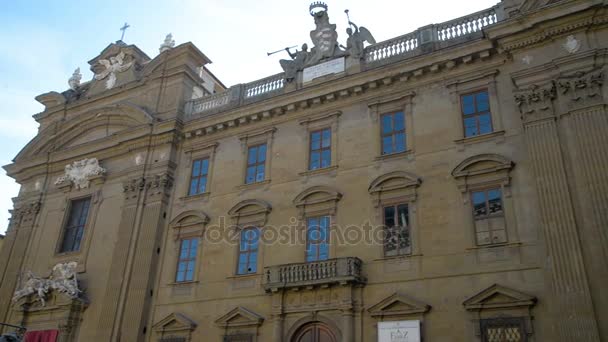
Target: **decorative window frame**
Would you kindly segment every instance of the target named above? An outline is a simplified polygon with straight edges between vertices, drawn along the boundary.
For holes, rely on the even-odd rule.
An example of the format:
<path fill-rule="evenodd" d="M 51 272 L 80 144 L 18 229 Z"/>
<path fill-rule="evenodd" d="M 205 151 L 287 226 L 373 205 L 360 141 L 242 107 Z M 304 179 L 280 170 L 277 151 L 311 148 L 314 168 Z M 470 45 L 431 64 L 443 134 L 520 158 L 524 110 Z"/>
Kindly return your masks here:
<path fill-rule="evenodd" d="M 395 292 L 367 309 L 371 317 L 381 322 L 389 321 L 418 320 L 420 321 L 420 331 L 421 337 L 424 341 L 424 320 L 427 313 L 431 310 L 431 306 L 423 302 L 399 292 Z"/>
<path fill-rule="evenodd" d="M 306 153 L 305 164 L 303 169 L 307 170 L 298 174 L 302 176 L 308 176 L 331 171 L 338 168 L 339 148 L 339 137 L 338 133 L 339 125 L 339 118 L 342 114 L 341 110 L 312 116 L 299 120 L 299 123 L 306 128 L 306 135 L 305 139 Z M 326 128 L 331 128 L 331 164 L 329 167 L 321 168 L 313 170 L 309 170 L 310 160 L 311 155 L 310 146 L 311 143 L 310 138 L 311 133 Z"/>
<path fill-rule="evenodd" d="M 155 341 L 163 342 L 163 338 L 169 337 L 183 338 L 187 342 L 192 341 L 192 332 L 196 329 L 197 325 L 192 319 L 183 314 L 174 312 L 170 314 L 163 319 L 153 325 L 152 329 L 156 337 Z"/>
<path fill-rule="evenodd" d="M 451 173 L 454 178 L 461 193 L 465 212 L 466 212 L 464 226 L 468 226 L 467 234 L 472 248 L 490 248 L 498 246 L 517 244 L 519 240 L 516 224 L 515 207 L 511 195 L 511 171 L 515 165 L 512 161 L 498 154 L 480 154 L 467 158 L 456 166 Z M 493 188 L 501 188 L 507 243 L 479 246 L 476 242 L 474 218 L 472 214 L 473 210 L 471 202 L 471 193 L 475 191 L 486 190 Z M 483 168 L 474 168 L 480 163 L 490 164 Z"/>
<path fill-rule="evenodd" d="M 394 95 L 378 99 L 372 102 L 368 103 L 368 111 L 372 125 L 372 131 L 378 132 L 372 136 L 373 138 L 372 145 L 374 147 L 375 161 L 382 161 L 407 156 L 411 159 L 413 156 L 415 139 L 414 138 L 413 99 L 415 92 L 409 92 L 407 93 Z M 394 113 L 400 111 L 404 113 L 406 141 L 405 139 L 406 148 L 405 151 L 382 155 L 382 143 L 381 141 L 382 127 L 380 117 L 386 114 Z"/>
<path fill-rule="evenodd" d="M 498 93 L 497 79 L 498 69 L 494 69 L 481 73 L 477 73 L 469 77 L 461 78 L 450 82 L 446 85 L 449 91 L 452 104 L 453 112 L 452 117 L 456 118 L 453 123 L 454 130 L 453 137 L 454 142 L 459 146 L 459 150 L 463 151 L 466 145 L 494 139 L 497 144 L 504 142 L 504 120 L 501 113 L 500 99 Z M 483 90 L 487 90 L 489 99 L 491 121 L 493 130 L 491 133 L 470 137 L 465 137 L 464 132 L 464 126 L 461 102 L 461 96 L 477 92 Z"/>
<path fill-rule="evenodd" d="M 537 303 L 537 298 L 530 295 L 502 285 L 495 284 L 481 291 L 463 302 L 464 308 L 469 312 L 470 322 L 477 341 L 482 341 L 482 321 L 492 319 L 522 319 L 526 335 L 526 341 L 530 341 L 530 337 L 533 333 L 533 323 L 532 308 Z"/>
<path fill-rule="evenodd" d="M 215 158 L 219 144 L 218 142 L 194 145 L 193 145 L 185 149 L 185 160 L 184 167 L 185 177 L 183 177 L 186 181 L 182 183 L 181 188 L 175 189 L 184 196 L 179 199 L 184 200 L 194 200 L 204 198 L 208 198 L 211 192 L 214 170 Z M 193 195 L 189 195 L 189 191 L 191 178 L 193 161 L 206 158 L 209 158 L 209 168 L 207 178 L 207 184 L 205 192 Z"/>
<path fill-rule="evenodd" d="M 338 203 L 343 196 L 340 192 L 335 189 L 328 186 L 313 186 L 306 189 L 300 193 L 294 198 L 293 202 L 298 211 L 298 225 L 302 232 L 306 232 L 307 228 L 307 220 L 309 217 L 328 216 L 330 220 L 329 229 L 329 252 L 328 259 L 332 258 L 336 255 L 337 241 L 334 233 L 337 228 L 336 222 Z M 303 257 L 306 261 L 306 250 L 304 250 Z"/>
<path fill-rule="evenodd" d="M 94 230 L 96 225 L 97 217 L 103 199 L 101 187 L 101 183 L 93 184 L 88 188 L 77 191 L 66 192 L 61 209 L 63 216 L 57 231 L 54 252 L 50 259 L 49 257 L 48 263 L 49 269 L 59 263 L 63 263 L 73 261 L 77 262 L 77 272 L 82 273 L 86 271 L 86 262 L 90 249 L 91 241 L 94 234 Z M 65 231 L 65 226 L 69 218 L 72 202 L 83 198 L 90 198 L 90 206 L 85 226 L 80 248 L 78 251 L 60 252 L 62 242 Z"/>
<path fill-rule="evenodd" d="M 236 188 L 240 189 L 245 189 L 258 186 L 266 185 L 271 182 L 272 158 L 272 147 L 274 140 L 274 136 L 277 129 L 276 127 L 270 127 L 252 132 L 248 132 L 239 136 L 241 144 L 243 159 L 243 169 L 241 177 L 243 183 Z M 266 144 L 265 176 L 264 181 L 246 184 L 248 152 L 249 148 L 260 144 Z"/>
<path fill-rule="evenodd" d="M 387 206 L 401 204 L 407 204 L 409 212 L 411 249 L 411 253 L 407 254 L 392 256 L 385 256 L 384 249 L 384 243 L 382 246 L 380 259 L 385 259 L 414 256 L 420 255 L 420 238 L 417 226 L 418 226 L 416 201 L 417 197 L 417 189 L 422 183 L 421 179 L 417 176 L 411 173 L 404 171 L 393 171 L 380 176 L 373 180 L 368 188 L 375 214 L 373 217 L 377 227 L 383 227 L 383 208 Z"/>
<path fill-rule="evenodd" d="M 170 256 L 171 264 L 170 272 L 166 272 L 172 277 L 167 282 L 171 285 L 182 285 L 199 282 L 199 272 L 203 255 L 203 245 L 202 245 L 205 228 L 210 219 L 204 212 L 191 210 L 183 212 L 170 221 L 169 225 L 169 229 L 173 243 Z M 181 243 L 181 239 L 198 238 L 197 250 L 193 280 L 189 281 L 177 282 L 176 277 Z"/>
<path fill-rule="evenodd" d="M 248 199 L 239 202 L 230 209 L 228 213 L 232 221 L 232 229 L 236 230 L 232 236 L 237 239 L 236 248 L 234 254 L 234 262 L 233 260 L 234 269 L 232 277 L 241 278 L 239 277 L 258 276 L 263 274 L 263 269 L 262 260 L 264 260 L 264 246 L 263 242 L 264 227 L 268 221 L 268 217 L 273 207 L 268 203 L 262 200 L 254 199 Z M 238 262 L 240 238 L 243 230 L 252 227 L 259 228 L 260 238 L 258 242 L 257 271 L 254 273 L 238 274 Z"/>
<path fill-rule="evenodd" d="M 258 339 L 259 329 L 264 321 L 264 317 L 248 309 L 239 306 L 233 309 L 216 320 L 215 319 L 215 324 L 224 330 L 223 338 L 222 341 L 226 341 L 229 336 L 246 336 L 251 337 L 251 342 L 256 342 L 261 341 Z"/>

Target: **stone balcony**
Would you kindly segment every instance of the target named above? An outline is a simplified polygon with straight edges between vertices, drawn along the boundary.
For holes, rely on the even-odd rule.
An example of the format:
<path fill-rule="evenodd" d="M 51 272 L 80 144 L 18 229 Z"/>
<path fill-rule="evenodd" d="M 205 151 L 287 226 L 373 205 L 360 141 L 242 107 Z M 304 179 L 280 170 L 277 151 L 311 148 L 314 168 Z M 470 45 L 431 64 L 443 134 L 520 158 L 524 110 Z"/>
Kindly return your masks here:
<path fill-rule="evenodd" d="M 281 289 L 294 289 L 303 288 L 326 287 L 333 285 L 363 284 L 367 281 L 362 275 L 362 262 L 359 258 L 353 257 L 346 257 L 322 261 L 279 265 L 267 267 L 265 267 L 265 282 L 264 287 L 267 292 L 275 292 Z"/>

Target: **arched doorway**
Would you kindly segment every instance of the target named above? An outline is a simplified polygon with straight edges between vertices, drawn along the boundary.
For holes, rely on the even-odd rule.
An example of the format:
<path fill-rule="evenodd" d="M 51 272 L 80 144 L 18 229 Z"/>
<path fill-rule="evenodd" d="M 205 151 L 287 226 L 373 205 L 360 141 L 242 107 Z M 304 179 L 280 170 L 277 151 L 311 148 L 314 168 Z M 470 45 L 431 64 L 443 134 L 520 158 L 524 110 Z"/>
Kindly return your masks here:
<path fill-rule="evenodd" d="M 315 322 L 306 325 L 299 329 L 296 333 L 292 339 L 292 342 L 336 342 L 338 341 L 335 335 L 327 325 L 323 323 L 319 322 Z"/>

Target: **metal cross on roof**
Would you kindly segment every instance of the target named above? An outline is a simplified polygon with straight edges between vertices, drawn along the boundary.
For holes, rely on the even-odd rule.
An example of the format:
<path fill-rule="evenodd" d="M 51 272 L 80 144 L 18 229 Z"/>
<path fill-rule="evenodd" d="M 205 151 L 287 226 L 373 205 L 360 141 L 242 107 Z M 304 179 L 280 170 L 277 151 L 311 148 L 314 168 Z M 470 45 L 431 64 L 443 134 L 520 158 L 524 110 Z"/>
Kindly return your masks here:
<path fill-rule="evenodd" d="M 125 24 L 120 28 L 121 32 L 122 30 L 121 41 L 123 41 L 126 30 L 130 27 L 125 21 Z"/>

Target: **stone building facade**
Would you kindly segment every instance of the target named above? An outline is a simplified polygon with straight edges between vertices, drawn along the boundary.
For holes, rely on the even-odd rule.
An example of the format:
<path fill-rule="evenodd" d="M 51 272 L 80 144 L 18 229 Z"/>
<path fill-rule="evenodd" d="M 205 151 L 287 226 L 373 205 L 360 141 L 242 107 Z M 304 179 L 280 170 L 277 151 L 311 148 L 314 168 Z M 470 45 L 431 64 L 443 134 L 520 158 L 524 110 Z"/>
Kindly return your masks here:
<path fill-rule="evenodd" d="M 70 80 L 70 90 L 37 96 L 46 109 L 33 117 L 40 124 L 39 133 L 4 169 L 22 185 L 0 253 L 0 322 L 26 327 L 30 336 L 47 334 L 60 341 L 608 341 L 608 159 L 608 89 L 603 86 L 608 55 L 608 9 L 604 0 L 504 0 L 495 7 L 377 43 L 367 29 L 352 24 L 346 49 L 337 45 L 327 6 L 317 2 L 310 7 L 317 28 L 311 32 L 314 48 L 294 53 L 294 60 L 281 61 L 285 72 L 258 81 L 226 88 L 205 66 L 211 61 L 190 42 L 176 46 L 168 39 L 153 59 L 135 46 L 118 40 L 89 62 L 96 78 L 82 84 L 77 71 Z"/>

